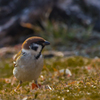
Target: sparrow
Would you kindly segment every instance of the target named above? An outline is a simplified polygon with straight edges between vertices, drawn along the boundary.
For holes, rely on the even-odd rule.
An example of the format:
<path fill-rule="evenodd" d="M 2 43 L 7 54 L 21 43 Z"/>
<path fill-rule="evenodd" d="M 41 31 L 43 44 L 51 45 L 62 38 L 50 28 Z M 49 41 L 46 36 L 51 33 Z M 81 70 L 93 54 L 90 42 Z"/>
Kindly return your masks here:
<path fill-rule="evenodd" d="M 21 50 L 13 57 L 13 61 L 14 65 L 13 74 L 19 81 L 19 83 L 16 89 L 17 91 L 22 83 L 23 82 L 27 81 L 31 81 L 34 80 L 34 81 L 38 87 L 37 80 L 39 76 L 41 71 L 42 71 L 43 65 L 44 60 L 42 55 L 41 53 L 43 49 L 46 45 L 50 45 L 50 43 L 44 39 L 40 37 L 36 37 L 37 36 L 33 37 L 30 37 L 23 42 Z"/>

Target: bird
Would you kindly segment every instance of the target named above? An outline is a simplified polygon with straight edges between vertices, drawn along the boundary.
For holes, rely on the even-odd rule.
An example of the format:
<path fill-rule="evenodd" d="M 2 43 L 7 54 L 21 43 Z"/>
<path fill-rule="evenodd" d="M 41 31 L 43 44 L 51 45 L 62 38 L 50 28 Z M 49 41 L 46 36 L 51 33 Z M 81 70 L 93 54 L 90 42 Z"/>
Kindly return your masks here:
<path fill-rule="evenodd" d="M 50 42 L 47 41 L 41 37 L 36 36 L 32 36 L 32 37 L 27 38 L 22 44 L 21 50 L 13 57 L 13 62 L 14 66 L 13 73 L 14 77 L 19 80 L 19 83 L 16 89 L 15 90 L 17 91 L 23 82 L 29 81 L 29 82 L 33 80 L 34 80 L 35 84 L 39 87 L 37 80 L 38 79 L 43 67 L 44 58 L 43 57 L 41 53 L 45 46 L 50 45 Z"/>

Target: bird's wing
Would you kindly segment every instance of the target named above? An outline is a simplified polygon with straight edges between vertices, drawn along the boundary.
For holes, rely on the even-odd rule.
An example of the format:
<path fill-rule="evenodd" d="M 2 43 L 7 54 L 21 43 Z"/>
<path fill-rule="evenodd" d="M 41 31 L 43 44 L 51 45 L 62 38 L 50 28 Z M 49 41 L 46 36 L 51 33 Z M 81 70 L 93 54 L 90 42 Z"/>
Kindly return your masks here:
<path fill-rule="evenodd" d="M 20 50 L 17 55 L 16 53 L 13 58 L 13 63 L 14 67 L 17 67 L 16 63 L 16 59 L 17 61 L 21 56 L 22 55 Z"/>

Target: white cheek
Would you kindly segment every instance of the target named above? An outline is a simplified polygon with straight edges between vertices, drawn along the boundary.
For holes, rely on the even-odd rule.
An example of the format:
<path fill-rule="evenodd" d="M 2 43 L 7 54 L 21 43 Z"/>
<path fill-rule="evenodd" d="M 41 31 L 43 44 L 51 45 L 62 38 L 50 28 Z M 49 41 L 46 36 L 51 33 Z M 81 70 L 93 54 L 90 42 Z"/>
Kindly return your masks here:
<path fill-rule="evenodd" d="M 42 48 L 41 44 L 40 46 L 39 44 L 37 51 L 38 52 L 40 52 Z"/>

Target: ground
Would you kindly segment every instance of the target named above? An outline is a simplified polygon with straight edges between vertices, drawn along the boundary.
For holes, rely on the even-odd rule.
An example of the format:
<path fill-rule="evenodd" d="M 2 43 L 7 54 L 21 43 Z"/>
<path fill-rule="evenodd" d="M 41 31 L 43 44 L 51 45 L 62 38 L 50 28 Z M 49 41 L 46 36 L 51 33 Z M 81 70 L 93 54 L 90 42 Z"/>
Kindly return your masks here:
<path fill-rule="evenodd" d="M 44 66 L 41 74 L 38 80 L 39 84 L 43 85 L 39 88 L 41 89 L 37 88 L 33 90 L 31 88 L 31 82 L 27 82 L 22 84 L 22 85 L 18 91 L 13 93 L 11 91 L 15 89 L 18 83 L 18 80 L 15 79 L 12 74 L 13 66 L 11 57 L 6 59 L 2 58 L 0 61 L 0 99 L 3 100 L 44 100 L 88 100 L 98 100 L 100 97 L 100 66 L 99 68 L 100 63 L 100 59 L 98 58 L 93 58 L 93 59 L 77 56 L 73 56 L 71 57 L 57 57 L 49 58 L 45 59 Z"/>

